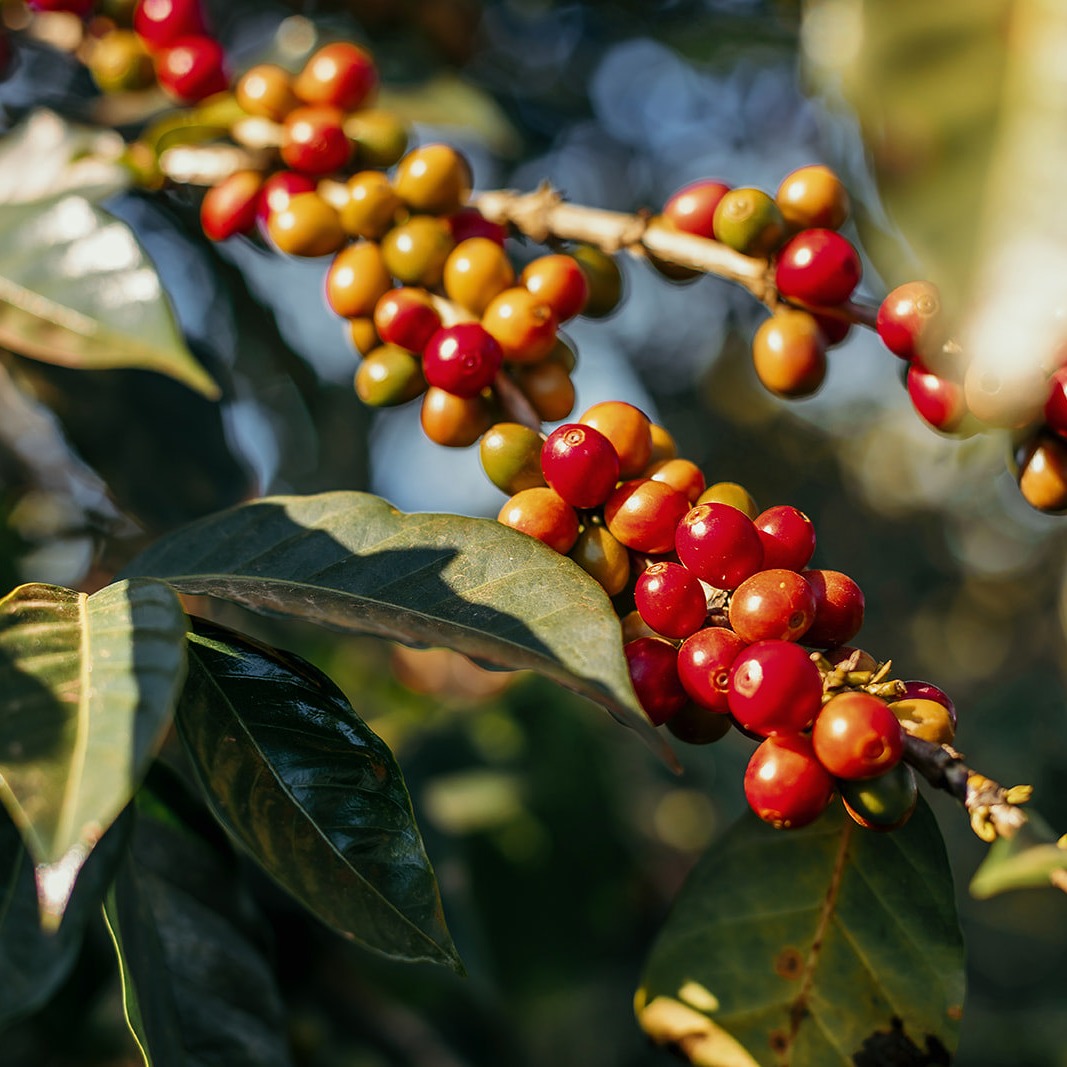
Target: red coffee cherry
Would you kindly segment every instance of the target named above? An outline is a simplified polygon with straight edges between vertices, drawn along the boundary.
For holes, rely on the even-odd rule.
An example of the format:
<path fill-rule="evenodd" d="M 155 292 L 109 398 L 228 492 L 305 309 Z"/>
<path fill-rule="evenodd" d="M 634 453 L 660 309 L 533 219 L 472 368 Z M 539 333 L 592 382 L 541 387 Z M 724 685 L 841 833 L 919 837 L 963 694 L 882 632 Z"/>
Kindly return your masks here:
<path fill-rule="evenodd" d="M 960 428 L 969 413 L 962 385 L 927 371 L 916 361 L 907 370 L 907 390 L 914 409 L 921 419 L 932 428 L 943 433 L 951 433 Z"/>
<path fill-rule="evenodd" d="M 812 395 L 821 387 L 827 372 L 826 339 L 814 316 L 807 312 L 781 306 L 759 326 L 753 338 L 752 355 L 754 368 L 761 383 L 770 391 L 782 397 L 800 398 Z"/>
<path fill-rule="evenodd" d="M 749 805 L 758 817 L 779 829 L 794 829 L 811 823 L 826 809 L 833 795 L 835 783 L 832 777 L 815 758 L 810 739 L 802 735 L 766 738 L 756 749 L 749 761 L 744 778 L 744 791 Z"/>
<path fill-rule="evenodd" d="M 497 342 L 477 323 L 462 323 L 437 330 L 430 338 L 423 353 L 423 371 L 428 383 L 454 395 L 466 398 L 474 397 L 493 382 L 503 363 L 503 354 Z"/>
<path fill-rule="evenodd" d="M 728 691 L 732 665 L 746 646 L 745 641 L 732 631 L 722 627 L 707 627 L 697 631 L 684 641 L 678 653 L 678 673 L 683 686 L 691 698 L 706 709 L 725 715 L 729 712 Z"/>
<path fill-rule="evenodd" d="M 776 287 L 782 295 L 817 306 L 833 306 L 847 300 L 860 280 L 862 268 L 858 253 L 849 241 L 833 230 L 817 228 L 802 231 L 787 241 L 779 251 L 775 272 Z"/>
<path fill-rule="evenodd" d="M 640 474 L 648 463 L 652 447 L 651 423 L 647 416 L 633 405 L 620 401 L 607 401 L 593 405 L 582 414 L 578 421 L 597 430 L 611 442 L 619 458 L 621 478 L 631 478 Z"/>
<path fill-rule="evenodd" d="M 786 222 L 791 229 L 798 230 L 814 227 L 836 230 L 843 224 L 850 211 L 850 198 L 839 178 L 830 168 L 822 165 L 809 165 L 793 171 L 784 178 L 777 191 L 775 200 Z"/>
<path fill-rule="evenodd" d="M 677 652 L 669 642 L 653 637 L 643 637 L 627 643 L 624 647 L 632 684 L 642 706 L 652 723 L 657 726 L 666 722 L 688 702 L 688 698 L 678 678 L 677 667 Z"/>
<path fill-rule="evenodd" d="M 695 506 L 685 514 L 677 528 L 675 547 L 681 562 L 703 580 L 720 589 L 734 589 L 763 566 L 763 548 L 754 523 L 742 512 L 728 504 L 707 503 Z"/>
<path fill-rule="evenodd" d="M 539 257 L 528 264 L 520 274 L 520 283 L 536 297 L 549 305 L 556 315 L 558 322 L 564 322 L 581 313 L 589 298 L 589 282 L 583 270 L 572 256 L 561 254 L 553 254 Z"/>
<path fill-rule="evenodd" d="M 882 832 L 898 829 L 908 821 L 917 806 L 918 792 L 915 774 L 908 764 L 900 762 L 893 769 L 882 775 L 864 780 L 842 780 L 839 784 L 841 796 L 846 812 L 858 824 L 866 829 Z"/>
<path fill-rule="evenodd" d="M 541 452 L 541 467 L 545 480 L 564 499 L 576 508 L 593 508 L 603 503 L 613 491 L 619 476 L 619 458 L 610 441 L 593 427 L 572 423 L 557 428 L 546 440 Z"/>
<path fill-rule="evenodd" d="M 730 191 L 730 186 L 714 179 L 702 179 L 688 184 L 675 192 L 664 205 L 662 214 L 677 230 L 714 240 L 714 215 L 719 203 L 725 194 Z"/>
<path fill-rule="evenodd" d="M 667 722 L 667 729 L 675 737 L 688 744 L 701 745 L 713 743 L 721 739 L 731 730 L 732 724 L 729 716 L 718 714 L 691 700 Z"/>
<path fill-rule="evenodd" d="M 884 344 L 895 354 L 906 360 L 929 358 L 939 350 L 945 341 L 945 327 L 939 290 L 933 283 L 926 281 L 913 281 L 900 286 L 891 291 L 880 306 L 876 320 L 876 329 Z"/>
<path fill-rule="evenodd" d="M 615 489 L 604 504 L 604 519 L 609 532 L 624 545 L 638 552 L 653 554 L 670 552 L 674 547 L 676 529 L 681 518 L 690 508 L 686 497 L 666 484 L 648 479 L 626 481 Z"/>
<path fill-rule="evenodd" d="M 953 701 L 942 689 L 930 682 L 912 679 L 904 681 L 904 699 L 922 699 L 935 701 L 940 704 L 948 711 L 951 722 L 954 728 L 957 722 L 957 712 Z"/>
<path fill-rule="evenodd" d="M 324 175 L 343 168 L 351 157 L 352 145 L 343 129 L 343 115 L 339 110 L 329 107 L 308 107 L 296 108 L 286 117 L 280 150 L 281 157 L 288 167 L 305 174 Z"/>
<path fill-rule="evenodd" d="M 1067 436 L 1067 367 L 1060 367 L 1052 375 L 1049 381 L 1049 391 L 1044 410 L 1044 419 L 1049 429 L 1061 436 Z"/>
<path fill-rule="evenodd" d="M 761 736 L 798 733 L 811 724 L 820 709 L 823 693 L 822 676 L 804 648 L 792 642 L 779 640 L 764 640 L 751 645 L 742 652 L 732 665 L 728 693 L 729 710 L 741 727 Z"/>
<path fill-rule="evenodd" d="M 643 620 L 654 630 L 665 637 L 677 639 L 687 637 L 699 630 L 707 615 L 706 594 L 698 578 L 679 564 L 668 562 L 659 562 L 651 565 L 637 579 L 634 592 L 635 605 Z"/>
<path fill-rule="evenodd" d="M 139 0 L 133 14 L 133 29 L 150 49 L 161 49 L 173 44 L 182 38 L 205 35 L 206 31 L 200 0 Z"/>
<path fill-rule="evenodd" d="M 200 215 L 202 228 L 206 236 L 213 241 L 221 241 L 235 235 L 249 232 L 254 228 L 263 176 L 257 171 L 237 171 L 207 191 L 201 204 Z"/>
<path fill-rule="evenodd" d="M 431 297 L 425 290 L 402 287 L 387 292 L 376 303 L 373 315 L 375 328 L 382 341 L 400 346 L 413 352 L 422 352 L 431 337 L 441 326 L 440 316 L 434 307 Z"/>
<path fill-rule="evenodd" d="M 765 568 L 782 568 L 800 572 L 809 562 L 814 552 L 816 541 L 814 526 L 810 519 L 797 508 L 787 505 L 780 505 L 765 510 L 754 520 L 763 547 Z"/>
<path fill-rule="evenodd" d="M 225 68 L 225 57 L 221 46 L 215 39 L 205 36 L 189 36 L 180 38 L 156 56 L 156 78 L 161 88 L 181 103 L 196 103 L 216 93 L 225 91 L 230 83 Z"/>
<path fill-rule="evenodd" d="M 821 710 L 815 720 L 812 732 L 812 743 L 819 762 L 834 776 L 843 779 L 864 779 L 887 773 L 901 760 L 904 749 L 904 733 L 894 713 L 884 701 L 866 692 L 848 691 L 834 696 Z"/>
<path fill-rule="evenodd" d="M 748 643 L 769 639 L 798 641 L 814 619 L 815 599 L 810 587 L 803 576 L 792 570 L 776 568 L 762 570 L 741 583 L 730 598 L 729 621 L 735 632 Z"/>
<path fill-rule="evenodd" d="M 307 104 L 332 106 L 344 111 L 354 111 L 369 101 L 377 88 L 378 76 L 375 64 L 369 53 L 351 42 L 339 41 L 329 43 L 316 51 L 307 61 L 294 83 L 293 88 L 297 96 Z"/>
<path fill-rule="evenodd" d="M 804 572 L 803 576 L 811 588 L 815 598 L 815 619 L 803 636 L 804 643 L 812 647 L 827 648 L 848 643 L 859 631 L 863 622 L 865 603 L 862 591 L 854 580 L 841 572 L 817 569 Z"/>
<path fill-rule="evenodd" d="M 498 515 L 498 521 L 539 539 L 561 554 L 569 552 L 578 538 L 579 526 L 575 511 L 550 488 L 535 487 L 521 491 L 510 498 L 504 505 Z"/>
<path fill-rule="evenodd" d="M 485 237 L 502 246 L 508 235 L 506 227 L 489 221 L 474 207 L 465 207 L 445 218 L 456 244 L 473 237 Z"/>
<path fill-rule="evenodd" d="M 316 192 L 316 183 L 314 179 L 294 171 L 282 170 L 271 175 L 262 183 L 257 208 L 257 216 L 262 223 L 267 224 L 270 216 L 285 209 L 293 196 Z"/>
<path fill-rule="evenodd" d="M 76 15 L 83 18 L 91 12 L 97 0 L 27 0 L 28 5 L 31 10 L 50 12 L 64 12 Z"/>

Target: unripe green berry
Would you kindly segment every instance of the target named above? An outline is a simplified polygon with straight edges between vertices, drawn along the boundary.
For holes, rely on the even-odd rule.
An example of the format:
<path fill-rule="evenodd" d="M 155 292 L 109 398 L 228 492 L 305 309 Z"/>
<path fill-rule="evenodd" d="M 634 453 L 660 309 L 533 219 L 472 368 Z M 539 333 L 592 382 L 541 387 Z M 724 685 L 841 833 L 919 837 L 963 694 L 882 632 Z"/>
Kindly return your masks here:
<path fill-rule="evenodd" d="M 427 388 L 419 359 L 398 346 L 387 344 L 373 349 L 360 364 L 355 375 L 355 389 L 362 402 L 373 407 L 388 407 L 403 404 L 420 395 Z"/>
<path fill-rule="evenodd" d="M 540 457 L 545 438 L 537 431 L 518 423 L 504 422 L 495 424 L 485 433 L 480 443 L 480 457 L 483 468 L 490 481 L 508 495 L 513 495 L 524 489 L 544 486 L 546 482 L 542 474 Z"/>
<path fill-rule="evenodd" d="M 717 206 L 714 216 L 714 230 L 716 239 L 743 254 L 757 257 L 770 255 L 782 242 L 786 234 L 786 226 L 781 211 L 773 198 L 759 189 L 744 187 L 728 191 Z"/>
<path fill-rule="evenodd" d="M 601 318 L 611 314 L 619 304 L 622 294 L 622 278 L 620 270 L 613 257 L 591 245 L 576 245 L 570 250 L 570 254 L 578 263 L 584 272 L 589 283 L 589 296 L 581 314 L 588 317 Z"/>

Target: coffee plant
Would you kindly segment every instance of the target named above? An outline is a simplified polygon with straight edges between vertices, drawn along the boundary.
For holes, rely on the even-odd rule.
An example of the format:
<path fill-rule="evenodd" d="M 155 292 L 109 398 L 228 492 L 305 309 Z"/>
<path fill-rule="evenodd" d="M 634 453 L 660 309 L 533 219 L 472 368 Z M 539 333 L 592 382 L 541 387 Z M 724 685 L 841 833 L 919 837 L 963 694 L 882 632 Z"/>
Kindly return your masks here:
<path fill-rule="evenodd" d="M 970 993 L 952 867 L 981 901 L 1021 889 L 1045 950 L 997 949 L 1005 990 L 1034 951 L 1034 983 L 1055 993 L 1067 852 L 1031 803 L 1062 819 L 1040 749 L 1063 762 L 1062 699 L 1038 745 L 1023 718 L 1048 696 L 1011 709 L 1016 745 L 982 744 L 982 697 L 1054 640 L 1036 606 L 1057 570 L 1055 513 L 1067 511 L 1067 337 L 1062 290 L 1062 198 L 1047 189 L 1065 100 L 1046 59 L 1067 43 L 1065 18 L 1022 0 L 928 10 L 909 0 L 886 14 L 867 2 L 614 4 L 602 23 L 592 5 L 365 2 L 291 10 L 179 0 L 12 0 L 1 5 L 6 131 L 0 141 L 0 331 L 6 582 L 0 609 L 0 1010 L 5 1064 L 290 1065 L 689 1062 L 707 1067 L 948 1064 L 959 1063 L 1053 1063 L 1057 1025 L 1025 1046 L 988 968 Z M 761 144 L 700 173 L 700 145 L 662 133 L 703 77 L 645 34 L 660 7 L 664 39 L 733 78 L 735 45 L 766 61 L 800 47 L 811 75 L 851 104 L 836 149 L 798 159 L 777 114 L 815 106 L 767 78 L 746 103 Z M 655 145 L 680 173 L 659 201 L 598 203 L 595 181 L 554 182 L 552 151 L 493 182 L 522 135 L 549 147 L 553 112 L 581 111 L 572 88 L 518 84 L 555 64 L 571 72 L 610 25 L 618 40 L 589 89 L 618 144 Z M 967 585 L 971 600 L 939 622 L 922 594 L 942 582 L 936 559 L 907 562 L 919 525 L 899 518 L 925 467 L 952 466 L 932 491 L 961 558 L 1027 581 Z M 857 379 L 856 339 L 906 400 L 872 439 L 860 396 L 833 399 L 834 377 Z M 724 301 L 713 373 L 641 323 L 693 316 Z M 844 406 L 855 484 L 811 481 L 834 458 L 816 429 Z M 599 387 L 582 378 L 609 330 L 649 380 L 647 392 L 613 355 Z M 439 66 L 480 69 L 509 110 Z M 571 694 L 607 710 L 616 723 L 589 727 Z M 987 89 L 936 98 L 980 69 Z M 415 502 L 408 512 L 365 490 L 369 481 Z M 315 362 L 342 332 L 346 365 Z M 893 530 L 859 518 L 865 492 Z M 987 461 L 1007 454 L 1010 494 Z M 493 982 L 524 992 L 504 1009 Z"/>

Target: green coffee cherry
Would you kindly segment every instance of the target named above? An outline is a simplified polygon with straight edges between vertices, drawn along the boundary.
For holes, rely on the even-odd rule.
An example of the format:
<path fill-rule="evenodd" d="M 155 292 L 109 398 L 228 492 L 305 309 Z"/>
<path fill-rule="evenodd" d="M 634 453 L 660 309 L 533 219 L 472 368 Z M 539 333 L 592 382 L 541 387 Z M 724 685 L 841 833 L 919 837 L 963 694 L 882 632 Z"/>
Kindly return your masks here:
<path fill-rule="evenodd" d="M 513 495 L 525 489 L 546 486 L 541 469 L 540 457 L 544 439 L 540 433 L 522 424 L 507 422 L 493 424 L 480 441 L 480 455 L 482 466 L 491 482 L 505 493 Z"/>
<path fill-rule="evenodd" d="M 586 572 L 599 582 L 609 596 L 615 596 L 625 588 L 630 576 L 630 563 L 628 550 L 602 526 L 590 525 L 583 531 L 569 554 Z"/>
<path fill-rule="evenodd" d="M 362 402 L 373 407 L 387 407 L 403 404 L 419 396 L 426 388 L 420 360 L 404 349 L 389 343 L 373 349 L 360 364 L 355 375 L 355 389 Z"/>
<path fill-rule="evenodd" d="M 373 109 L 364 109 L 351 114 L 345 121 L 345 133 L 356 144 L 356 157 L 360 166 L 366 168 L 388 168 L 397 163 L 406 152 L 409 138 L 408 126 L 398 116 L 387 110 Z"/>
<path fill-rule="evenodd" d="M 615 259 L 594 246 L 586 245 L 577 245 L 568 251 L 582 268 L 589 282 L 589 298 L 581 314 L 588 317 L 598 318 L 610 315 L 619 304 L 622 294 L 622 276 Z"/>
<path fill-rule="evenodd" d="M 743 254 L 753 256 L 768 256 L 781 244 L 786 234 L 786 225 L 780 209 L 770 196 L 758 189 L 743 187 L 728 191 L 717 206 L 713 217 L 713 226 L 716 239 Z"/>
<path fill-rule="evenodd" d="M 858 824 L 868 829 L 883 831 L 893 830 L 905 824 L 910 817 L 917 803 L 918 791 L 914 772 L 908 764 L 901 762 L 887 773 L 871 779 L 840 781 L 839 787 L 847 812 Z"/>

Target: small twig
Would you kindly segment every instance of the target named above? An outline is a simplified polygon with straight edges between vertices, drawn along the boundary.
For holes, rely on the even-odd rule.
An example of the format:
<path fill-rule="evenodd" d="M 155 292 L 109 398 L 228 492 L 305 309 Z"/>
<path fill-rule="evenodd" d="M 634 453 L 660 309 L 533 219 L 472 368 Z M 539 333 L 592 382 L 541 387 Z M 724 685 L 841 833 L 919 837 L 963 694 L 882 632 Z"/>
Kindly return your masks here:
<path fill-rule="evenodd" d="M 538 432 L 542 429 L 540 417 L 523 392 L 510 377 L 507 371 L 502 369 L 496 376 L 492 388 L 503 411 L 511 421 L 524 425 Z"/>

